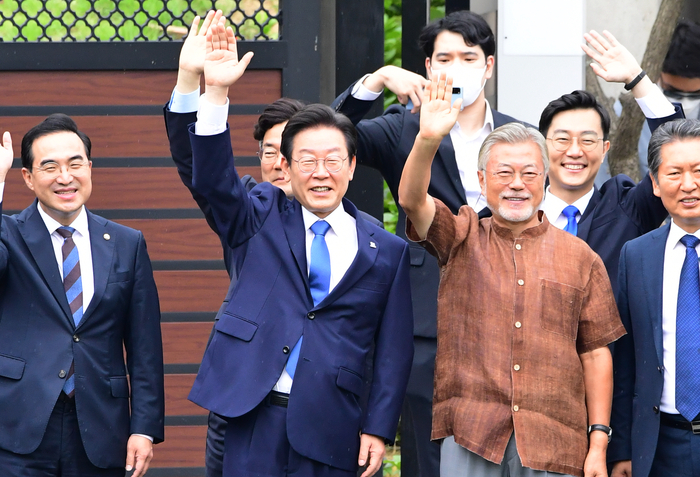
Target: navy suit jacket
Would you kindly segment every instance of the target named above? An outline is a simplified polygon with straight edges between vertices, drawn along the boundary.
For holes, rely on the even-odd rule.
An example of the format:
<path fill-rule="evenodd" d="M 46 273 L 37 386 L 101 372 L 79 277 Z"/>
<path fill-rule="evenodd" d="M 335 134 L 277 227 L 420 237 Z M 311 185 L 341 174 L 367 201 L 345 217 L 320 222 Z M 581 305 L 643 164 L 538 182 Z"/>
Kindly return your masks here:
<path fill-rule="evenodd" d="M 87 212 L 94 272 L 94 295 L 77 329 L 73 322 L 51 240 L 35 202 L 19 214 L 1 217 L 0 268 L 0 389 L 0 448 L 25 455 L 35 450 L 41 442 L 50 416 L 65 382 L 64 373 L 75 362 L 75 402 L 81 438 L 89 460 L 98 467 L 124 467 L 127 439 L 134 433 L 152 436 L 157 444 L 164 438 L 163 354 L 162 350 L 158 296 L 142 232 L 128 228 Z"/>
<path fill-rule="evenodd" d="M 361 120 L 373 105 L 373 101 L 362 101 L 351 96 L 353 84 L 333 102 L 332 107 L 349 117 L 356 126 L 358 134 L 357 162 L 378 170 L 386 181 L 394 199 L 398 205 L 398 188 L 403 168 L 419 131 L 419 114 L 412 114 L 405 107 L 397 105 L 391 106 L 378 118 Z M 439 283 L 439 268 L 436 259 L 425 251 L 420 245 L 409 241 L 411 262 L 411 288 L 413 300 L 414 324 L 414 334 L 421 337 L 436 338 L 437 294 Z M 461 206 L 466 204 L 466 198 L 455 157 L 454 149 L 449 134 L 442 141 L 434 158 L 431 169 L 431 178 L 428 194 L 439 199 L 456 215 Z M 494 128 L 510 122 L 520 122 L 493 109 Z M 397 235 L 407 240 L 405 230 L 405 214 L 399 206 L 399 215 L 396 230 Z M 479 217 L 491 215 L 487 208 Z"/>
<path fill-rule="evenodd" d="M 628 334 L 616 342 L 614 357 L 614 388 L 611 421 L 613 436 L 608 449 L 608 462 L 631 460 L 634 477 L 645 477 L 649 475 L 657 444 L 660 422 L 659 409 L 663 386 L 663 362 L 662 295 L 665 246 L 670 227 L 668 223 L 663 227 L 629 242 L 621 250 L 619 270 L 619 287 L 617 298 L 621 319 Z"/>
<path fill-rule="evenodd" d="M 259 184 L 249 194 L 242 185 L 234 166 L 229 134 L 227 130 L 219 135 L 204 137 L 191 135 L 194 164 L 194 187 L 210 204 L 218 227 L 227 243 L 234 251 L 234 261 L 239 280 L 227 308 L 215 326 L 215 335 L 207 350 L 190 396 L 193 402 L 226 417 L 242 416 L 255 408 L 270 392 L 282 373 L 291 349 L 303 334 L 304 338 L 287 411 L 287 432 L 290 444 L 299 453 L 314 460 L 351 471 L 357 470 L 360 432 L 379 436 L 389 441 L 394 438 L 413 355 L 408 247 L 401 239 L 363 220 L 350 201 L 343 199 L 344 209 L 356 219 L 359 249 L 354 261 L 340 282 L 322 302 L 314 307 L 308 284 L 304 227 L 300 203 L 288 200 L 281 189 L 267 183 Z M 359 401 L 364 392 L 365 360 L 374 343 L 374 377 L 364 410 Z"/>

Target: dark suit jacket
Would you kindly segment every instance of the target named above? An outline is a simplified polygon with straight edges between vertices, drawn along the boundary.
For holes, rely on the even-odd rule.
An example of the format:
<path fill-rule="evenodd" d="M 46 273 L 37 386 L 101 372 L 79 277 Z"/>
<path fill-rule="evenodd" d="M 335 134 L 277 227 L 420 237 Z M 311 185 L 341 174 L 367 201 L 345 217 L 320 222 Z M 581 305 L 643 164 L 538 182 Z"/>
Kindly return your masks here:
<path fill-rule="evenodd" d="M 619 269 L 619 286 L 617 301 L 622 321 L 628 333 L 616 343 L 614 357 L 614 387 L 611 423 L 613 434 L 608 450 L 608 462 L 632 460 L 633 476 L 638 477 L 648 477 L 656 449 L 660 422 L 659 409 L 663 386 L 663 356 L 662 299 L 664 254 L 670 223 L 663 227 L 629 242 L 622 248 Z"/>
<path fill-rule="evenodd" d="M 74 326 L 50 236 L 35 203 L 17 215 L 1 217 L 0 270 L 0 399 L 3 410 L 0 414 L 0 448 L 23 455 L 34 451 L 42 440 L 49 418 L 65 381 L 58 374 L 75 363 L 75 402 L 82 440 L 89 460 L 98 467 L 124 467 L 127 439 L 134 433 L 152 436 L 157 444 L 164 438 L 163 358 L 158 297 L 143 235 L 139 232 L 87 212 L 93 261 L 94 295 L 78 327 Z"/>
<path fill-rule="evenodd" d="M 267 183 L 260 184 L 249 193 L 243 187 L 233 164 L 229 135 L 227 131 L 216 136 L 202 137 L 191 135 L 194 157 L 194 186 L 210 203 L 217 224 L 230 247 L 245 251 L 234 253 L 239 280 L 227 309 L 215 326 L 216 333 L 206 353 L 190 396 L 192 401 L 223 416 L 234 417 L 246 414 L 258 405 L 273 388 L 286 364 L 289 351 L 303 334 L 304 338 L 290 396 L 287 418 L 289 442 L 298 453 L 323 463 L 352 471 L 357 469 L 360 431 L 393 440 L 412 359 L 412 321 L 408 280 L 408 249 L 405 243 L 391 234 L 364 221 L 350 201 L 344 200 L 345 210 L 356 218 L 359 249 L 356 258 L 341 281 L 322 302 L 314 307 L 309 290 L 306 261 L 305 234 L 300 203 L 286 199 L 282 190 Z M 366 356 L 375 343 L 374 379 L 368 405 L 363 410 L 358 402 L 364 387 L 363 376 Z"/>
<path fill-rule="evenodd" d="M 357 162 L 376 169 L 382 174 L 398 205 L 398 188 L 403 168 L 419 130 L 419 114 L 411 114 L 404 106 L 395 105 L 390 107 L 378 118 L 362 120 L 374 102 L 357 100 L 351 94 L 353 84 L 333 102 L 332 107 L 349 117 L 357 125 L 358 143 Z M 439 268 L 436 260 L 419 245 L 409 241 L 411 261 L 411 286 L 414 316 L 414 335 L 431 338 L 436 338 L 437 294 L 439 283 Z M 444 202 L 453 213 L 457 214 L 460 207 L 467 203 L 455 157 L 453 146 L 449 135 L 443 139 L 432 163 L 430 183 L 428 193 Z M 493 110 L 494 127 L 518 120 Z M 396 233 L 405 239 L 405 214 L 400 207 Z"/>

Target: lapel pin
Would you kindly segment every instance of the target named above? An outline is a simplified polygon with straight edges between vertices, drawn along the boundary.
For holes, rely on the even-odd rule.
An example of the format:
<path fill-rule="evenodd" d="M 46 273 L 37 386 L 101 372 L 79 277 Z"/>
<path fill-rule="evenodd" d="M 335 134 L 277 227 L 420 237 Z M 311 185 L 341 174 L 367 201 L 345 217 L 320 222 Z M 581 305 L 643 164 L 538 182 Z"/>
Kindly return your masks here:
<path fill-rule="evenodd" d="M 375 248 L 376 250 L 377 246 L 376 248 L 376 243 L 372 241 L 370 241 L 370 248 Z"/>
<path fill-rule="evenodd" d="M 103 236 L 103 238 L 106 240 L 110 240 L 111 237 L 110 234 L 106 233 Z"/>

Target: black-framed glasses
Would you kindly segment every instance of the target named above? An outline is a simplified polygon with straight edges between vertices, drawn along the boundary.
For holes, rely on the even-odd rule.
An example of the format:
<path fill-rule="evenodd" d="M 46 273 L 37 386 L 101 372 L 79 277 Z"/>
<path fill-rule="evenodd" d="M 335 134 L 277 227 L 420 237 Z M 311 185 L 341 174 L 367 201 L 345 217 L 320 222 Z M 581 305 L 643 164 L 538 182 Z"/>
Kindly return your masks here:
<path fill-rule="evenodd" d="M 330 173 L 337 173 L 342 169 L 344 161 L 350 156 L 343 158 L 338 155 L 330 155 L 324 158 L 317 158 L 308 154 L 297 159 L 292 160 L 297 163 L 299 170 L 303 173 L 312 173 L 317 169 L 319 161 L 323 161 L 326 170 Z"/>
<path fill-rule="evenodd" d="M 504 185 L 509 185 L 515 180 L 516 174 L 519 176 L 522 182 L 529 185 L 535 183 L 544 172 L 532 171 L 517 172 L 512 170 L 502 169 L 504 170 L 492 171 L 488 171 L 499 184 Z"/>
<path fill-rule="evenodd" d="M 261 162 L 261 163 L 266 164 L 272 164 L 276 163 L 282 153 L 278 149 L 271 147 L 265 147 L 257 152 L 256 154 Z"/>
<path fill-rule="evenodd" d="M 578 143 L 580 148 L 586 151 L 593 151 L 597 146 L 599 141 L 603 141 L 603 139 L 594 134 L 588 135 L 584 135 L 577 137 L 573 137 L 562 134 L 547 138 L 552 144 L 555 150 L 562 152 L 567 151 L 576 140 Z"/>

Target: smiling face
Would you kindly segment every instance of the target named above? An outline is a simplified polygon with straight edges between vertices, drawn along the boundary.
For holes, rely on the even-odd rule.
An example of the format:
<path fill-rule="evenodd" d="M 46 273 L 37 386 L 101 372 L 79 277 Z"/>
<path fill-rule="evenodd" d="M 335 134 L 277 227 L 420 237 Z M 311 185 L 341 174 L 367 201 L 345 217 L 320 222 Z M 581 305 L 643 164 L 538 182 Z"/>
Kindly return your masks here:
<path fill-rule="evenodd" d="M 92 188 L 91 179 L 91 162 L 87 158 L 84 144 L 78 136 L 71 132 L 57 132 L 40 137 L 33 142 L 32 149 L 33 157 L 32 170 L 22 169 L 23 177 L 28 188 L 34 191 L 43 210 L 51 217 L 63 225 L 70 225 L 90 196 Z"/>
<path fill-rule="evenodd" d="M 280 152 L 281 139 L 283 130 L 287 123 L 286 121 L 270 128 L 265 134 L 262 141 L 262 151 L 264 156 L 275 154 L 274 162 L 265 162 L 261 156 L 261 173 L 263 181 L 269 182 L 283 190 L 288 197 L 292 197 L 293 193 L 288 172 L 282 166 L 284 160 Z"/>
<path fill-rule="evenodd" d="M 662 146 L 660 151 L 661 161 L 657 175 L 659 180 L 653 180 L 654 194 L 662 200 L 663 204 L 677 225 L 687 232 L 692 234 L 700 228 L 700 139 L 685 139 L 668 143 Z"/>
<path fill-rule="evenodd" d="M 349 158 L 345 138 L 340 130 L 332 127 L 320 126 L 298 132 L 294 137 L 291 158 L 283 163 L 283 168 L 288 171 L 294 197 L 308 210 L 321 218 L 328 216 L 341 202 L 354 175 L 355 157 Z M 347 158 L 343 163 L 340 171 L 332 173 L 326 169 L 324 161 L 319 161 L 314 172 L 308 173 L 300 172 L 297 160 L 304 156 L 312 156 L 318 159 L 325 158 L 330 155 L 337 155 L 343 158 Z"/>
<path fill-rule="evenodd" d="M 483 194 L 486 198 L 488 206 L 492 211 L 494 219 L 500 225 L 511 229 L 516 236 L 522 231 L 539 223 L 537 212 L 543 196 L 544 178 L 544 165 L 539 147 L 533 141 L 513 144 L 505 143 L 495 144 L 491 149 L 485 171 L 478 171 L 479 178 Z M 513 172 L 513 180 L 507 184 L 501 184 L 495 174 L 506 175 Z M 533 182 L 526 184 L 523 180 L 523 174 L 539 174 Z"/>
<path fill-rule="evenodd" d="M 555 115 L 546 134 L 550 163 L 549 177 L 550 183 L 550 191 L 559 198 L 570 204 L 574 202 L 591 190 L 606 153 L 610 146 L 610 141 L 602 141 L 603 135 L 600 115 L 593 109 L 575 109 L 562 112 Z M 556 149 L 557 141 L 564 142 L 569 139 L 570 144 L 564 152 Z M 591 150 L 585 150 L 587 146 L 592 146 Z"/>

